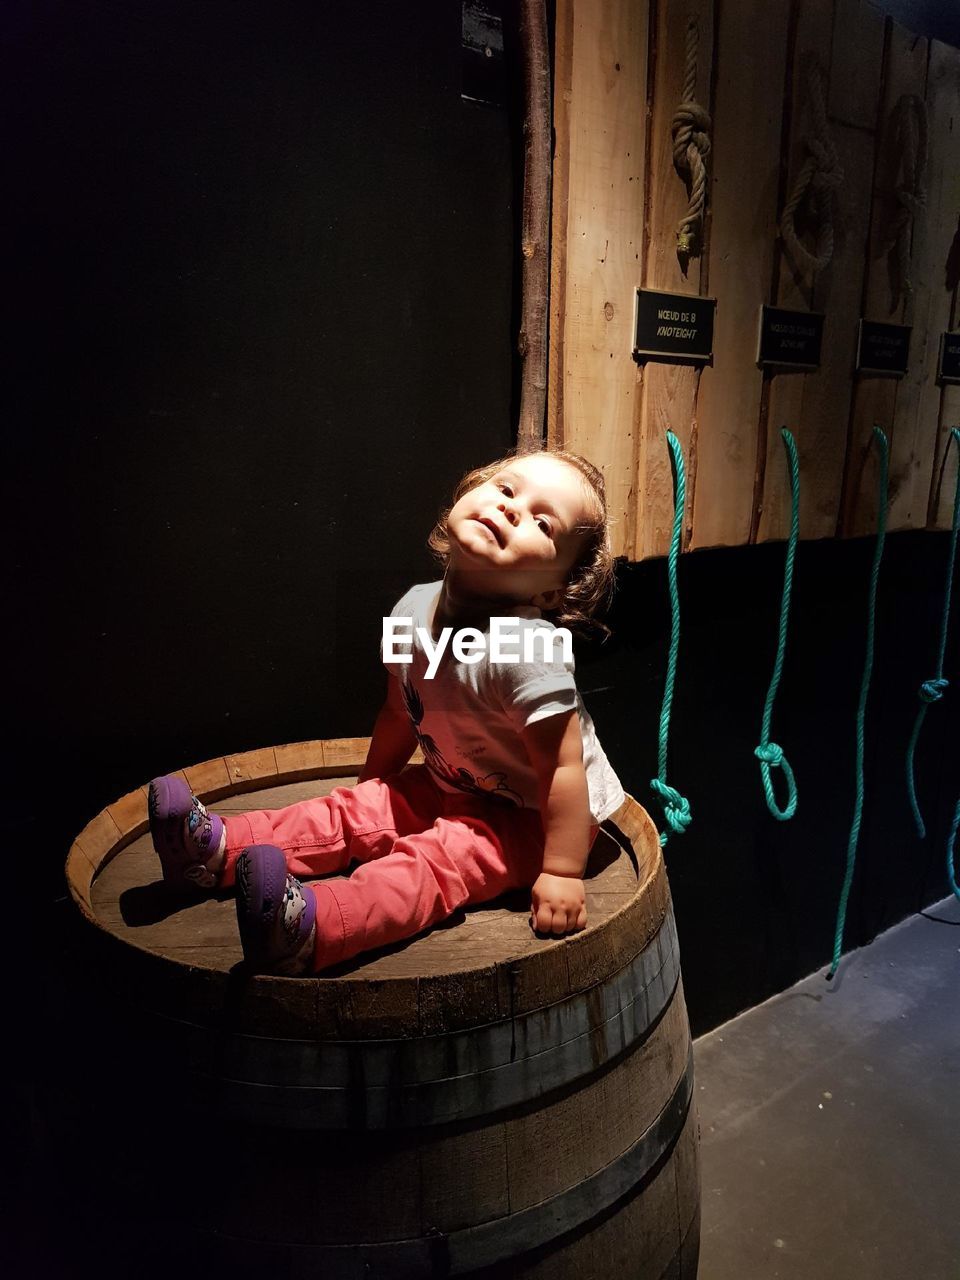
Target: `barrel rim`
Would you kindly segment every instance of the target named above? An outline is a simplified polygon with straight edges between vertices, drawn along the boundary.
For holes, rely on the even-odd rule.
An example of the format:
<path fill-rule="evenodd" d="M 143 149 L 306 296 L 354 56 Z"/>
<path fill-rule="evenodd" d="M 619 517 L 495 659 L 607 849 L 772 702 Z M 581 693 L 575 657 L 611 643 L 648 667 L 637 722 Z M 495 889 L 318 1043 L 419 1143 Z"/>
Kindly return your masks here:
<path fill-rule="evenodd" d="M 595 928 L 544 943 L 541 949 L 519 955 L 505 955 L 494 967 L 509 974 L 512 1007 L 514 990 L 527 976 L 538 989 L 549 986 L 555 1000 L 558 992 L 582 989 L 586 981 L 570 987 L 568 959 L 574 952 L 581 953 L 575 968 L 605 976 L 607 966 L 601 959 L 604 937 L 638 924 L 645 939 L 659 928 L 661 912 L 643 928 L 644 905 L 658 879 L 666 877 L 657 831 L 647 812 L 627 793 L 623 804 L 606 822 L 627 839 L 637 858 L 638 881 L 636 893 L 621 908 Z M 219 757 L 176 771 L 205 803 L 271 786 L 357 774 L 366 756 L 369 738 L 311 740 Z M 91 903 L 91 890 L 96 877 L 123 849 L 147 832 L 147 786 L 142 786 L 102 809 L 81 831 L 71 845 L 65 868 L 68 890 L 84 921 L 94 926 L 103 937 L 155 967 L 227 981 L 231 975 L 223 970 L 194 961 L 183 963 L 114 932 L 98 917 Z M 307 979 L 255 974 L 247 978 L 252 992 L 275 1001 L 310 982 L 345 993 L 369 990 L 374 980 L 353 975 L 330 977 L 320 974 Z M 489 973 L 490 963 L 441 975 L 460 982 Z M 410 983 L 410 977 L 376 977 L 378 991 Z M 522 1001 L 516 1012 L 540 1006 Z M 612 956 L 611 971 L 620 966 Z"/>

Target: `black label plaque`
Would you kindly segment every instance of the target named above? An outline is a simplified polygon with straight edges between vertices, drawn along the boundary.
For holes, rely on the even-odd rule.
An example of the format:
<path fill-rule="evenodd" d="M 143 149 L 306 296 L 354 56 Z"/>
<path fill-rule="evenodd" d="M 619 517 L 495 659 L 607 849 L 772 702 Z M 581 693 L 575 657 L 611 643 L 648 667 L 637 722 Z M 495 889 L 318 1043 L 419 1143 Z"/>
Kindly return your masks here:
<path fill-rule="evenodd" d="M 820 364 L 824 314 L 788 310 L 763 305 L 761 309 L 758 354 L 758 363 L 762 366 L 782 366 L 806 369 L 817 369 Z"/>
<path fill-rule="evenodd" d="M 960 332 L 944 332 L 941 337 L 938 376 L 939 380 L 944 383 L 960 383 Z"/>
<path fill-rule="evenodd" d="M 907 372 L 911 328 L 861 319 L 859 325 L 856 367 L 858 372 L 902 376 Z"/>
<path fill-rule="evenodd" d="M 654 360 L 673 362 L 709 362 L 712 357 L 712 343 L 716 300 L 695 295 L 675 294 L 637 288 L 636 294 L 635 339 L 634 355 L 639 361 Z"/>

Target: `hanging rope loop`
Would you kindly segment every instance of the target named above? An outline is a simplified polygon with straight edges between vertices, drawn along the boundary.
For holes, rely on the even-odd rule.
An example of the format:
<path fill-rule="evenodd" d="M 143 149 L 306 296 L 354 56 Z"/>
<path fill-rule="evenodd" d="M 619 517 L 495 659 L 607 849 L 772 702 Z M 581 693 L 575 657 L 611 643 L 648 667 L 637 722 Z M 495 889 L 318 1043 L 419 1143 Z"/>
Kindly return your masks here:
<path fill-rule="evenodd" d="M 793 772 L 780 746 L 769 739 L 775 698 L 782 675 L 785 653 L 794 566 L 799 532 L 799 461 L 795 442 L 791 432 L 786 428 L 781 428 L 781 436 L 787 457 L 791 489 L 791 524 L 786 555 L 778 634 L 777 653 L 764 707 L 760 744 L 753 753 L 761 761 L 761 780 L 769 813 L 778 820 L 785 821 L 794 816 L 797 806 L 797 791 Z M 782 811 L 776 803 L 771 774 L 771 768 L 783 768 L 788 790 L 788 803 Z"/>
<path fill-rule="evenodd" d="M 865 662 L 861 683 L 856 725 L 856 794 L 853 819 L 849 836 L 845 873 L 838 906 L 832 963 L 826 978 L 832 979 L 839 966 L 842 950 L 846 911 L 854 872 L 856 853 L 862 818 L 864 793 L 865 714 L 873 667 L 877 592 L 886 531 L 888 496 L 889 452 L 887 437 L 876 425 L 873 430 L 873 441 L 879 451 L 880 459 L 878 490 L 878 526 L 870 581 Z"/>
<path fill-rule="evenodd" d="M 919 839 L 925 839 L 926 831 L 916 792 L 915 769 L 915 754 L 928 706 L 940 700 L 949 683 L 943 675 L 951 602 L 952 586 L 960 520 L 960 458 L 958 458 L 958 469 L 953 511 L 950 545 L 947 560 L 938 651 L 937 676 L 924 682 L 919 691 L 920 704 L 907 750 L 906 767 L 908 794 L 915 827 Z M 953 868 L 952 851 L 957 829 L 955 825 L 948 844 L 947 868 L 952 890 L 960 899 Z M 944 464 L 951 444 L 955 444 L 960 456 L 960 428 L 955 427 L 950 430 L 945 447 Z"/>
<path fill-rule="evenodd" d="M 813 133 L 803 135 L 803 146 L 807 154 L 781 216 L 780 234 L 794 262 L 809 273 L 822 271 L 831 261 L 834 251 L 833 205 L 835 191 L 843 183 L 844 175 L 835 146 L 829 131 L 822 70 L 817 60 L 812 55 L 808 59 L 807 86 Z M 815 252 L 811 253 L 801 242 L 796 232 L 795 219 L 796 212 L 805 199 L 818 228 Z"/>
<path fill-rule="evenodd" d="M 711 121 L 708 111 L 696 100 L 697 58 L 699 39 L 699 26 L 695 17 L 691 16 L 687 23 L 685 50 L 685 64 L 682 99 L 675 112 L 671 125 L 674 167 L 678 175 L 686 184 L 689 198 L 688 208 L 677 229 L 677 252 L 682 264 L 702 253 L 702 236 L 706 191 L 706 171 L 705 160 L 711 149 L 709 133 Z"/>
<path fill-rule="evenodd" d="M 675 488 L 675 512 L 668 561 L 668 580 L 671 608 L 671 636 L 659 729 L 658 752 L 658 777 L 650 782 L 651 787 L 664 803 L 666 823 L 675 834 L 683 834 L 692 821 L 689 803 L 680 793 L 666 782 L 669 725 L 679 649 L 680 620 L 677 572 L 682 524 L 685 505 L 685 472 L 682 449 L 676 436 L 668 430 L 667 442 L 672 458 Z M 664 830 L 660 835 L 660 845 L 665 845 L 669 837 Z"/>
<path fill-rule="evenodd" d="M 777 743 L 770 743 L 756 748 L 754 753 L 761 762 L 761 779 L 768 808 L 772 815 L 779 820 L 787 820 L 795 814 L 797 806 L 797 790 L 794 773 L 782 750 Z M 787 787 L 787 805 L 781 810 L 776 804 L 771 771 L 775 767 L 782 768 Z"/>

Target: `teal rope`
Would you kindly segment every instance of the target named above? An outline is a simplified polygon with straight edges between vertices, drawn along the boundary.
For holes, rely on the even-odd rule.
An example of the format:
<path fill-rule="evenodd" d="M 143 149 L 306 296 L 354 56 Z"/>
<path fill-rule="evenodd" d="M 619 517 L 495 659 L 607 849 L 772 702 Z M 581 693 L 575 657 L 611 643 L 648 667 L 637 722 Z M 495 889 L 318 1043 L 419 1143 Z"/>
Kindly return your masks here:
<path fill-rule="evenodd" d="M 672 456 L 675 484 L 675 510 L 671 542 L 668 557 L 668 577 L 671 608 L 671 639 L 659 730 L 658 777 L 651 780 L 650 786 L 663 802 L 666 820 L 672 832 L 681 835 L 692 822 L 689 801 L 666 782 L 668 734 L 678 655 L 680 622 L 677 574 L 683 514 L 685 503 L 685 473 L 682 449 L 676 436 L 668 430 L 667 441 Z M 664 830 L 660 835 L 660 844 L 665 846 L 670 834 Z"/>
<path fill-rule="evenodd" d="M 870 583 L 866 654 L 857 715 L 856 790 L 855 810 L 848 843 L 846 870 L 839 903 L 832 963 L 826 978 L 833 979 L 840 961 L 846 912 L 853 875 L 862 816 L 864 792 L 864 760 L 865 712 L 873 663 L 877 588 L 885 538 L 888 494 L 888 445 L 886 434 L 875 425 L 872 437 L 880 452 L 880 464 L 878 529 Z"/>
<path fill-rule="evenodd" d="M 947 874 L 951 889 L 954 895 L 960 900 L 960 889 L 957 882 L 955 873 L 954 852 L 955 841 L 960 823 L 960 799 L 958 799 L 955 809 L 947 843 L 946 858 Z"/>
<path fill-rule="evenodd" d="M 914 755 L 928 706 L 932 703 L 940 700 L 949 683 L 943 676 L 953 577 L 960 520 L 960 459 L 958 459 L 957 484 L 954 501 L 951 538 L 948 559 L 940 633 L 937 673 L 934 679 L 923 682 L 918 693 L 921 702 L 907 750 L 907 782 L 910 804 L 918 837 L 925 838 L 926 830 L 920 811 L 916 793 Z M 952 428 L 947 440 L 946 452 L 953 440 L 960 456 L 960 429 Z M 948 859 L 952 878 L 952 852 Z"/>
<path fill-rule="evenodd" d="M 762 783 L 769 812 L 776 820 L 785 821 L 794 817 L 797 806 L 797 791 L 793 772 L 780 746 L 770 740 L 770 730 L 774 703 L 783 670 L 795 558 L 799 531 L 799 462 L 794 438 L 788 428 L 782 428 L 781 434 L 787 454 L 792 495 L 791 526 L 787 549 L 781 605 L 777 654 L 764 708 L 760 744 L 753 752 L 760 762 Z M 784 810 L 780 810 L 776 803 L 771 775 L 773 767 L 782 767 L 788 790 L 788 801 Z"/>

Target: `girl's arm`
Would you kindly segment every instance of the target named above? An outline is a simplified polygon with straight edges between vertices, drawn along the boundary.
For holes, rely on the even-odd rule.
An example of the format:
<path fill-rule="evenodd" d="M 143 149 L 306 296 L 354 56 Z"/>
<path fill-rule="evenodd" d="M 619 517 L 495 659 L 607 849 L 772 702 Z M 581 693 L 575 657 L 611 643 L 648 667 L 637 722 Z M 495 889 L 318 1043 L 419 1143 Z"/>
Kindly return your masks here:
<path fill-rule="evenodd" d="M 523 740 L 539 781 L 541 812 L 545 836 L 543 870 L 532 888 L 531 923 L 538 931 L 562 934 L 585 927 L 586 922 L 585 893 L 582 878 L 589 852 L 591 822 L 587 784 L 582 755 L 582 736 L 576 710 L 539 720 L 522 731 Z"/>
<path fill-rule="evenodd" d="M 416 747 L 416 739 L 402 699 L 399 680 L 389 674 L 387 696 L 377 718 L 365 763 L 358 779 L 359 783 L 374 778 L 386 777 L 401 770 L 409 761 Z"/>

